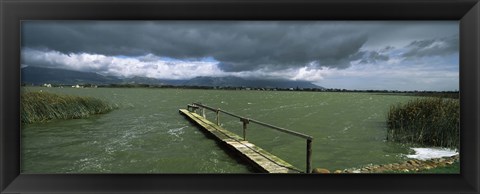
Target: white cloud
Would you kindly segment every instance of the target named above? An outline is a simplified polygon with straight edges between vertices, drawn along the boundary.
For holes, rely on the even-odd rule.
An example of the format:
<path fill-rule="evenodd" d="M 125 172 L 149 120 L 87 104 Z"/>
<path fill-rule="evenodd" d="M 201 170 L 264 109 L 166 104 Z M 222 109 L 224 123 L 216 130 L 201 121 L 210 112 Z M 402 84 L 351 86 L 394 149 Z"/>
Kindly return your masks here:
<path fill-rule="evenodd" d="M 104 75 L 108 75 L 128 77 L 138 76 L 162 79 L 186 79 L 198 76 L 220 76 L 225 74 L 217 67 L 217 62 L 191 61 L 187 61 L 164 59 L 160 57 L 151 55 L 137 57 L 133 58 L 129 57 L 107 56 L 98 54 L 78 53 L 64 54 L 57 51 L 43 51 L 26 49 L 22 51 L 22 64 L 27 65 L 67 69 L 88 72 L 96 72 Z M 147 58 L 150 60 L 145 60 Z"/>
<path fill-rule="evenodd" d="M 385 89 L 392 90 L 458 90 L 459 86 L 459 81 L 458 64 L 454 63 L 448 64 L 427 64 L 429 63 L 411 65 L 407 62 L 396 59 L 392 59 L 382 64 L 368 64 L 364 65 L 358 64 L 354 64 L 350 67 L 344 70 L 324 68 L 322 71 L 323 79 L 313 83 L 324 86 L 323 87 L 353 89 L 377 89 L 381 90 Z"/>
<path fill-rule="evenodd" d="M 293 67 L 286 69 L 270 69 L 266 67 L 250 71 L 230 72 L 224 72 L 218 66 L 218 61 L 213 59 L 195 60 L 180 60 L 162 57 L 151 54 L 136 57 L 116 56 L 107 56 L 99 54 L 79 53 L 66 54 L 56 51 L 47 51 L 27 49 L 22 50 L 22 66 L 35 66 L 50 67 L 98 73 L 105 75 L 128 77 L 138 76 L 162 79 L 188 79 L 200 76 L 236 76 L 245 78 L 264 79 L 283 79 L 309 81 L 321 86 L 329 88 L 396 90 L 459 90 L 459 75 L 458 54 L 410 59 L 406 58 L 401 55 L 403 48 L 396 49 L 392 48 L 384 51 L 379 50 L 375 52 L 389 56 L 387 60 L 371 60 L 367 63 L 361 62 L 362 58 L 351 62 L 351 66 L 345 69 L 341 69 L 329 67 L 318 67 L 314 62 L 298 67 Z M 370 52 L 365 49 L 365 53 Z"/>

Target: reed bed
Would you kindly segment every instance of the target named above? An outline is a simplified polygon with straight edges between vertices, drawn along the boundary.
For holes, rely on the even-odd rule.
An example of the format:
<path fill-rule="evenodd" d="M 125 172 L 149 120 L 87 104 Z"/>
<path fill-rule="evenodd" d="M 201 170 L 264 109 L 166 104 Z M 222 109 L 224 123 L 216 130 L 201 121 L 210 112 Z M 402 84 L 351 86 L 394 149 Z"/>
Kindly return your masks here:
<path fill-rule="evenodd" d="M 388 129 L 387 136 L 387 140 L 405 143 L 414 143 L 422 145 L 455 148 L 459 148 L 460 122 L 460 104 L 458 99 L 444 98 L 419 98 L 411 101 L 405 104 L 392 105 L 387 116 L 387 123 Z"/>
<path fill-rule="evenodd" d="M 24 124 L 28 123 L 41 122 L 56 119 L 75 119 L 88 117 L 89 115 L 106 113 L 116 108 L 117 107 L 98 99 L 91 97 L 85 97 L 65 95 L 61 95 L 44 92 L 25 92 L 21 94 L 21 122 Z"/>

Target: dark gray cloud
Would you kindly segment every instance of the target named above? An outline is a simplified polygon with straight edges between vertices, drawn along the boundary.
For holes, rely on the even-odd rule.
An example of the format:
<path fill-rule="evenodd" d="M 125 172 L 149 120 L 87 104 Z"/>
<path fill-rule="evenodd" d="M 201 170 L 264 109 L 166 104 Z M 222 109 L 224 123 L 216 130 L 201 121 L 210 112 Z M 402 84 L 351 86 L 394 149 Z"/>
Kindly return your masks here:
<path fill-rule="evenodd" d="M 368 39 L 366 32 L 351 25 L 340 25 L 336 23 L 297 22 L 158 22 L 70 22 L 24 22 L 22 32 L 22 44 L 23 48 L 46 49 L 58 51 L 65 53 L 91 53 L 108 55 L 112 56 L 116 55 L 139 56 L 151 53 L 158 56 L 163 56 L 180 59 L 197 59 L 207 57 L 212 57 L 220 62 L 220 68 L 226 71 L 237 71 L 252 70 L 261 68 L 282 69 L 293 67 L 299 67 L 316 60 L 321 66 L 344 68 L 349 66 L 348 57 L 355 54 Z"/>
<path fill-rule="evenodd" d="M 22 47 L 38 50 L 51 50 L 63 53 L 81 53 L 100 54 L 108 56 L 124 55 L 137 57 L 142 56 L 141 61 L 155 61 L 159 56 L 185 60 L 195 60 L 212 57 L 219 62 L 219 68 L 224 71 L 231 72 L 250 71 L 260 69 L 279 70 L 299 67 L 303 67 L 309 64 L 313 67 L 328 67 L 340 69 L 349 67 L 352 60 L 358 60 L 362 63 L 370 63 L 388 60 L 389 56 L 384 54 L 384 50 L 360 50 L 367 45 L 383 45 L 387 50 L 397 46 L 395 40 L 401 41 L 405 39 L 416 40 L 397 34 L 400 29 L 409 36 L 416 36 L 420 33 L 426 34 L 443 29 L 451 29 L 456 23 L 443 23 L 433 22 L 433 28 L 429 28 L 419 22 L 409 25 L 413 22 L 390 22 L 302 21 L 197 21 L 118 21 L 28 21 L 22 23 Z M 455 47 L 425 49 L 421 46 L 428 46 L 442 40 L 449 45 L 454 45 L 450 39 L 437 39 L 433 43 L 420 40 L 409 45 L 409 51 L 403 54 L 407 57 L 424 56 L 443 52 L 436 49 L 453 51 Z M 377 37 L 385 37 L 385 33 L 389 35 L 389 39 L 384 39 L 379 42 Z"/>
<path fill-rule="evenodd" d="M 362 27 L 368 29 L 369 39 L 365 45 L 365 48 L 369 50 L 383 48 L 389 45 L 398 48 L 404 47 L 413 40 L 421 40 L 451 36 L 453 35 L 458 36 L 459 30 L 459 26 L 457 21 L 389 21 L 383 22 L 374 21 L 370 22 L 363 22 Z"/>
<path fill-rule="evenodd" d="M 432 39 L 418 40 L 412 42 L 404 48 L 408 50 L 401 55 L 408 58 L 416 57 L 437 56 L 452 54 L 459 52 L 459 36 L 451 36 L 447 37 L 437 38 Z"/>
<path fill-rule="evenodd" d="M 380 53 L 381 52 L 375 51 L 367 51 L 363 52 L 359 52 L 359 54 L 363 54 L 362 55 L 360 62 L 360 63 L 367 64 L 373 64 L 384 61 L 388 61 L 390 58 L 388 55 Z"/>

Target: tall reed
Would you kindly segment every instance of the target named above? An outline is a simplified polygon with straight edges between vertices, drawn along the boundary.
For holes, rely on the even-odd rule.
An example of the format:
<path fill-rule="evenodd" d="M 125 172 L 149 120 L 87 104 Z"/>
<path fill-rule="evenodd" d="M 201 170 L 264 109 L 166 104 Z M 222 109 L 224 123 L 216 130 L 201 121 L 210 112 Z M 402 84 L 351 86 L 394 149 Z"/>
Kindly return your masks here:
<path fill-rule="evenodd" d="M 407 143 L 416 143 L 421 145 L 447 147 L 454 148 L 459 148 L 459 137 L 460 131 L 459 127 L 460 123 L 460 104 L 458 99 L 438 98 L 417 98 L 405 104 L 392 105 L 387 116 L 387 127 L 388 125 L 387 139 L 398 142 Z"/>
<path fill-rule="evenodd" d="M 28 123 L 41 122 L 54 119 L 69 119 L 84 118 L 94 114 L 99 114 L 108 112 L 117 107 L 101 100 L 91 97 L 85 97 L 65 95 L 61 95 L 44 92 L 25 92 L 21 94 L 21 123 Z"/>

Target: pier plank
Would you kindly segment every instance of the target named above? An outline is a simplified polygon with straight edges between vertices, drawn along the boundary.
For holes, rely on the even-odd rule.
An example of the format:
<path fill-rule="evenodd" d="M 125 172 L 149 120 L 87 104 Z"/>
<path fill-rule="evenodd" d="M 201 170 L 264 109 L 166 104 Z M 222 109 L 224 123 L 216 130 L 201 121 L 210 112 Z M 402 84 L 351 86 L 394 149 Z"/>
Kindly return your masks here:
<path fill-rule="evenodd" d="M 192 121 L 200 126 L 205 131 L 213 135 L 216 139 L 236 152 L 244 159 L 255 167 L 259 170 L 263 172 L 270 173 L 302 173 L 302 171 L 285 161 L 272 154 L 249 142 L 243 140 L 243 138 L 213 123 L 199 115 L 193 112 L 191 112 L 185 109 L 180 109 L 179 112 L 187 117 Z"/>

